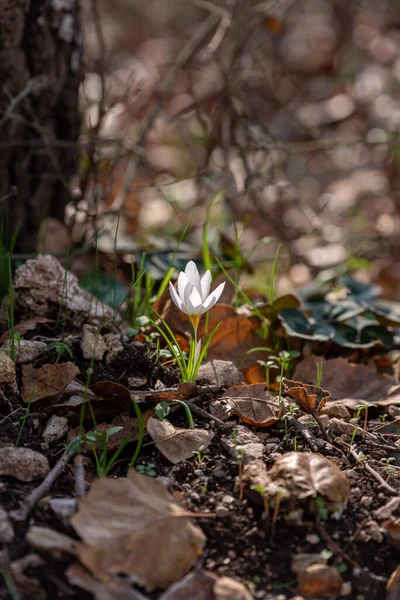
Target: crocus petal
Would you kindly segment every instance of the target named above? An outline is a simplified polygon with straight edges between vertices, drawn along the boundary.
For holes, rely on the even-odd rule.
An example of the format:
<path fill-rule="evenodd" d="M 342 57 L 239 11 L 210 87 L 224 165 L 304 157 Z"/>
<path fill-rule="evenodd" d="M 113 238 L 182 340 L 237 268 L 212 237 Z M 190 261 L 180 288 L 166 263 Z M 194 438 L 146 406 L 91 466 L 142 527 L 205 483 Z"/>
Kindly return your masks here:
<path fill-rule="evenodd" d="M 201 296 L 201 290 L 200 277 L 198 269 L 196 265 L 193 261 L 189 261 L 189 262 L 186 266 L 185 270 L 185 274 L 188 279 L 190 282 L 196 289 L 199 293 Z"/>
<path fill-rule="evenodd" d="M 219 299 L 223 291 L 225 284 L 225 282 L 219 285 L 207 298 L 203 303 L 203 306 L 204 312 L 209 310 Z"/>
<path fill-rule="evenodd" d="M 202 300 L 204 301 L 207 297 L 209 295 L 211 283 L 211 273 L 208 269 L 201 279 L 201 292 Z"/>
<path fill-rule="evenodd" d="M 191 285 L 187 277 L 184 272 L 180 272 L 178 279 L 177 286 L 178 284 L 178 292 L 180 297 L 183 302 L 185 301 L 185 290 L 187 285 Z"/>
<path fill-rule="evenodd" d="M 169 288 L 171 297 L 174 303 L 178 308 L 180 310 L 186 314 L 188 314 L 188 312 L 181 299 L 175 289 L 175 288 L 171 282 L 169 282 Z"/>
<path fill-rule="evenodd" d="M 193 287 L 191 292 L 187 299 L 186 308 L 189 314 L 200 314 L 205 311 L 203 311 L 203 305 L 201 296 L 197 289 Z"/>

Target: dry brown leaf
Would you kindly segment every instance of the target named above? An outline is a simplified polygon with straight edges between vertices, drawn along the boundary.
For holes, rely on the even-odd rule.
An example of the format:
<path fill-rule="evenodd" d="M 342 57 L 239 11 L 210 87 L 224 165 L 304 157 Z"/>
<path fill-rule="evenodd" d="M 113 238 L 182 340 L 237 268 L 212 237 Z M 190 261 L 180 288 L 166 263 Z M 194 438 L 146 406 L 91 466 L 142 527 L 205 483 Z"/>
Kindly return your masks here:
<path fill-rule="evenodd" d="M 268 427 L 278 422 L 282 414 L 277 403 L 273 402 L 267 392 L 265 383 L 256 383 L 258 384 L 235 386 L 230 388 L 222 395 L 242 421 L 250 425 L 260 427 Z"/>
<path fill-rule="evenodd" d="M 343 508 L 350 495 L 350 485 L 347 478 L 335 463 L 318 454 L 312 454 L 296 452 L 291 452 L 278 459 L 269 472 L 271 480 L 289 490 L 293 495 L 299 499 L 314 498 L 320 495 L 324 500 L 325 506 L 333 512 Z"/>
<path fill-rule="evenodd" d="M 15 325 L 13 331 L 22 335 L 29 331 L 36 329 L 38 325 L 56 322 L 52 319 L 49 319 L 45 317 L 35 317 L 33 318 L 27 319 Z M 8 329 L 0 338 L 0 342 L 4 342 L 5 340 L 9 339 L 10 335 L 10 331 Z"/>
<path fill-rule="evenodd" d="M 307 598 L 326 598 L 333 600 L 340 596 L 343 584 L 343 580 L 339 572 L 333 568 L 323 564 L 315 564 L 308 567 L 303 571 L 298 574 L 298 581 L 299 591 L 301 595 Z"/>
<path fill-rule="evenodd" d="M 181 578 L 189 569 L 195 565 L 205 543 L 205 537 L 201 530 L 190 522 L 184 509 L 174 502 L 171 496 L 161 482 L 130 470 L 126 479 L 98 479 L 92 486 L 88 494 L 80 500 L 79 510 L 71 519 L 71 524 L 83 540 L 79 550 L 80 561 L 101 581 L 108 581 L 118 574 L 126 575 L 149 591 L 158 588 L 165 588 Z"/>
<path fill-rule="evenodd" d="M 192 457 L 194 453 L 200 449 L 208 446 L 213 438 L 214 434 L 208 431 L 200 429 L 191 429 L 175 428 L 172 424 L 167 421 L 160 421 L 153 417 L 149 417 L 147 424 L 147 431 L 154 441 L 157 448 L 168 460 L 174 464 Z"/>
<path fill-rule="evenodd" d="M 311 384 L 315 384 L 317 375 L 317 364 L 322 362 L 322 386 L 329 391 L 332 400 L 342 400 L 349 408 L 353 408 L 363 402 L 383 405 L 400 403 L 400 387 L 394 385 L 394 381 L 389 375 L 380 375 L 373 367 L 360 364 L 353 364 L 342 358 L 338 358 L 327 360 L 321 357 L 311 356 L 297 364 L 294 374 L 294 379 Z"/>
<path fill-rule="evenodd" d="M 25 402 L 35 402 L 41 399 L 50 397 L 55 395 L 64 389 L 75 377 L 80 372 L 74 363 L 69 362 L 54 364 L 47 364 L 35 369 L 32 364 L 22 365 L 22 388 L 21 393 L 22 397 Z"/>
<path fill-rule="evenodd" d="M 198 569 L 194 573 L 190 573 L 183 579 L 174 585 L 161 596 L 159 600 L 252 600 L 252 596 L 242 584 L 228 577 L 218 577 L 212 573 Z"/>
<path fill-rule="evenodd" d="M 66 575 L 70 583 L 83 589 L 93 594 L 96 600 L 149 600 L 143 594 L 132 589 L 128 581 L 113 581 L 106 583 L 100 582 L 93 578 L 79 563 L 74 563 L 67 568 Z"/>
<path fill-rule="evenodd" d="M 391 518 L 386 521 L 382 524 L 382 528 L 385 532 L 387 536 L 388 542 L 396 548 L 400 549 L 400 518 Z"/>
<path fill-rule="evenodd" d="M 319 414 L 326 403 L 329 400 L 330 396 L 329 392 L 319 387 L 283 378 L 283 381 L 285 393 L 296 399 L 298 403 L 307 413 L 314 414 Z"/>
<path fill-rule="evenodd" d="M 399 600 L 400 596 L 400 565 L 398 565 L 390 577 L 386 587 L 386 600 Z"/>
<path fill-rule="evenodd" d="M 35 526 L 31 526 L 26 534 L 26 539 L 28 542 L 34 549 L 51 553 L 55 557 L 61 558 L 63 554 L 69 554 L 76 555 L 79 542 L 67 536 L 47 527 Z"/>

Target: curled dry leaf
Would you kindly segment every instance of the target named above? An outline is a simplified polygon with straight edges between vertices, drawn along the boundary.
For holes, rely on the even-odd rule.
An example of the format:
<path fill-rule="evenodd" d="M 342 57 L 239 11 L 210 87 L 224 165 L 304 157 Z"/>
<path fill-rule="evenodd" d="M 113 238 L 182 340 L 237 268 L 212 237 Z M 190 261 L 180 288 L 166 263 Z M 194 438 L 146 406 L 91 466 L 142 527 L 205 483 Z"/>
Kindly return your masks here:
<path fill-rule="evenodd" d="M 51 553 L 54 556 L 59 558 L 64 554 L 69 554 L 76 555 L 79 542 L 65 535 L 46 527 L 36 526 L 31 526 L 26 535 L 26 539 L 28 542 L 34 549 Z"/>
<path fill-rule="evenodd" d="M 45 317 L 36 317 L 27 319 L 15 325 L 13 330 L 15 335 L 17 333 L 24 335 L 29 331 L 35 330 L 39 325 L 56 322 L 52 319 L 49 319 Z M 9 339 L 10 335 L 10 331 L 8 329 L 0 338 L 0 342 L 4 342 L 5 340 Z"/>
<path fill-rule="evenodd" d="M 382 528 L 385 532 L 388 540 L 391 545 L 400 550 L 400 518 L 391 518 L 386 521 L 382 524 Z"/>
<path fill-rule="evenodd" d="M 387 375 L 382 375 L 377 372 L 376 368 L 360 364 L 353 364 L 342 358 L 338 358 L 327 360 L 322 357 L 311 356 L 298 363 L 294 373 L 294 379 L 315 385 L 317 373 L 317 364 L 322 363 L 322 386 L 330 391 L 331 400 L 341 400 L 350 409 L 363 402 L 384 405 L 400 403 L 400 387 L 395 385 L 394 379 Z"/>
<path fill-rule="evenodd" d="M 54 364 L 47 364 L 35 369 L 32 364 L 22 365 L 22 388 L 21 393 L 22 397 L 25 402 L 35 402 L 41 399 L 54 396 L 61 391 L 79 374 L 79 370 L 74 363 L 69 362 Z"/>
<path fill-rule="evenodd" d="M 179 579 L 196 563 L 205 543 L 205 536 L 199 528 L 193 525 L 184 509 L 174 502 L 171 496 L 161 482 L 130 470 L 126 479 L 98 479 L 92 486 L 88 494 L 81 499 L 78 512 L 71 517 L 71 524 L 83 540 L 79 550 L 79 559 L 100 581 L 109 581 L 118 574 L 126 575 L 149 591 L 158 588 L 165 588 Z"/>
<path fill-rule="evenodd" d="M 301 595 L 307 598 L 326 598 L 333 600 L 340 596 L 343 584 L 343 580 L 339 572 L 332 567 L 322 564 L 315 564 L 308 567 L 303 571 L 298 574 L 298 581 L 299 591 Z"/>
<path fill-rule="evenodd" d="M 168 460 L 174 464 L 192 457 L 194 453 L 200 449 L 208 446 L 213 438 L 214 434 L 208 431 L 200 429 L 191 429 L 175 428 L 172 424 L 167 421 L 160 421 L 154 417 L 150 417 L 147 422 L 147 432 L 154 441 L 157 448 Z"/>
<path fill-rule="evenodd" d="M 282 414 L 277 403 L 272 400 L 267 392 L 265 383 L 258 383 L 249 385 L 234 386 L 230 388 L 223 394 L 222 399 L 225 399 L 242 421 L 250 425 L 260 427 L 268 427 L 278 422 Z"/>
<path fill-rule="evenodd" d="M 242 584 L 228 577 L 218 577 L 212 573 L 198 569 L 194 573 L 190 573 L 180 581 L 172 586 L 161 596 L 159 600 L 223 600 L 252 600 L 252 596 Z"/>
<path fill-rule="evenodd" d="M 322 388 L 312 385 L 302 383 L 298 381 L 289 380 L 285 378 L 283 380 L 284 390 L 287 394 L 295 398 L 299 405 L 308 413 L 312 414 L 319 413 L 326 403 L 330 398 L 330 393 Z"/>
<path fill-rule="evenodd" d="M 309 498 L 322 497 L 326 508 L 332 512 L 343 509 L 350 495 L 350 485 L 347 478 L 335 463 L 318 454 L 312 454 L 296 452 L 291 452 L 278 459 L 269 472 L 271 480 L 289 490 L 291 494 L 301 500 Z"/>
<path fill-rule="evenodd" d="M 400 593 L 400 565 L 398 565 L 390 577 L 386 587 L 387 592 L 385 600 L 398 600 Z"/>

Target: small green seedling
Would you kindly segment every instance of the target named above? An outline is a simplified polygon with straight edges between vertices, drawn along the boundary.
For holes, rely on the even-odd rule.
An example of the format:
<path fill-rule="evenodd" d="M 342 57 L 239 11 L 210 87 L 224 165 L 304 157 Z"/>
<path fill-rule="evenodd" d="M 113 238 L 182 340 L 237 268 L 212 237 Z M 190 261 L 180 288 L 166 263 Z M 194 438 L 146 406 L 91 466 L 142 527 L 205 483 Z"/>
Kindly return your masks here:
<path fill-rule="evenodd" d="M 390 466 L 390 462 L 391 463 L 396 461 L 395 457 L 390 457 L 385 459 L 386 465 L 386 471 L 389 475 L 390 474 L 396 473 L 397 469 L 393 466 Z"/>
<path fill-rule="evenodd" d="M 368 411 L 368 409 L 372 407 L 376 407 L 376 404 L 370 403 L 364 403 L 366 404 L 361 404 L 356 406 L 356 410 L 355 419 L 359 419 L 361 415 L 361 413 L 364 409 L 364 419 L 363 436 L 363 440 L 365 437 L 367 427 Z"/>
<path fill-rule="evenodd" d="M 322 521 L 323 520 L 324 521 L 328 519 L 328 511 L 325 505 L 325 502 L 322 497 L 318 496 L 317 495 L 315 502 L 317 510 Z"/>
<path fill-rule="evenodd" d="M 156 471 L 154 470 L 155 464 L 156 463 L 146 463 L 148 464 L 138 465 L 136 467 L 136 471 L 137 471 L 142 474 L 145 475 L 152 477 L 156 477 L 157 475 Z"/>
<path fill-rule="evenodd" d="M 127 436 L 123 441 L 117 451 L 108 459 L 107 443 L 110 437 L 123 429 L 120 425 L 115 427 L 112 427 L 105 431 L 94 430 L 84 434 L 83 439 L 84 441 L 88 442 L 92 450 L 96 466 L 96 472 L 98 477 L 106 477 L 113 466 L 122 450 L 131 438 L 131 436 Z"/>
<path fill-rule="evenodd" d="M 52 342 L 46 347 L 50 351 L 55 350 L 57 357 L 55 364 L 58 364 L 59 360 L 63 356 L 66 352 L 72 359 L 73 355 L 71 347 L 67 344 L 63 342 Z"/>
<path fill-rule="evenodd" d="M 194 452 L 194 453 L 197 458 L 196 464 L 197 468 L 200 468 L 202 464 L 205 460 L 207 455 L 203 454 L 204 446 L 200 446 L 198 450 Z"/>

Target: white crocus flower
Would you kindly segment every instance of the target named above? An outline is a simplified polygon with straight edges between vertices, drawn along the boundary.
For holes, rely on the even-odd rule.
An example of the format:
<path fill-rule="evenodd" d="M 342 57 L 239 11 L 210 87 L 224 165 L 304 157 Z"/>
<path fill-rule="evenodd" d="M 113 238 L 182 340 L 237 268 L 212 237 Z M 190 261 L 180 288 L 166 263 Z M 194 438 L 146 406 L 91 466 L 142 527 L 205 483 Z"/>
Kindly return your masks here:
<path fill-rule="evenodd" d="M 171 297 L 176 306 L 183 312 L 188 315 L 196 330 L 201 316 L 201 315 L 208 311 L 219 299 L 224 289 L 225 283 L 220 284 L 214 291 L 210 293 L 211 279 L 211 274 L 208 269 L 201 279 L 196 264 L 191 260 L 186 266 L 185 271 L 180 273 L 178 279 L 178 292 L 170 281 L 169 285 Z"/>

